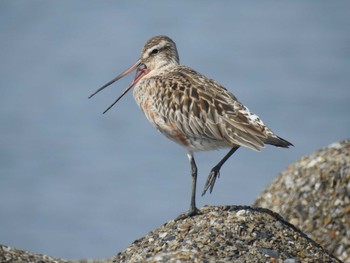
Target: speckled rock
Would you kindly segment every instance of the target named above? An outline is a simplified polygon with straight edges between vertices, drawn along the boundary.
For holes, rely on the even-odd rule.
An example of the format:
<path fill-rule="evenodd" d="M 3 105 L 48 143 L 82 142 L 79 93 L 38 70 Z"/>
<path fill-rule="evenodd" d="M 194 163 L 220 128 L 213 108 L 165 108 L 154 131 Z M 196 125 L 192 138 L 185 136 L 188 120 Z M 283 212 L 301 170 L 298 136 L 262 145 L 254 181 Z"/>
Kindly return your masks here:
<path fill-rule="evenodd" d="M 107 263 L 112 261 L 110 260 L 80 260 L 72 261 L 56 258 L 41 254 L 36 254 L 32 252 L 27 251 L 3 245 L 0 244 L 0 262 L 3 263 L 58 263 L 97 263 L 105 262 Z"/>
<path fill-rule="evenodd" d="M 137 240 L 129 247 L 114 258 L 113 262 L 234 262 L 283 262 L 287 263 L 310 262 L 341 262 L 292 225 L 283 220 L 279 215 L 267 209 L 244 206 L 222 206 L 218 207 L 205 207 L 200 210 L 203 214 L 177 221 L 171 221 L 154 230 L 144 237 Z"/>
<path fill-rule="evenodd" d="M 340 142 L 334 143 L 308 156 L 303 157 L 298 161 L 291 165 L 276 178 L 272 182 L 254 203 L 255 206 L 268 208 L 278 213 L 291 223 L 298 227 L 311 238 L 320 244 L 344 262 L 350 263 L 350 141 L 346 140 Z"/>
<path fill-rule="evenodd" d="M 66 263 L 70 262 L 62 259 L 57 259 L 44 255 L 39 254 L 35 254 L 30 252 L 19 249 L 8 247 L 9 246 L 0 245 L 0 262 L 5 263 L 10 262 L 8 263 L 17 262 L 35 262 L 56 263 Z"/>

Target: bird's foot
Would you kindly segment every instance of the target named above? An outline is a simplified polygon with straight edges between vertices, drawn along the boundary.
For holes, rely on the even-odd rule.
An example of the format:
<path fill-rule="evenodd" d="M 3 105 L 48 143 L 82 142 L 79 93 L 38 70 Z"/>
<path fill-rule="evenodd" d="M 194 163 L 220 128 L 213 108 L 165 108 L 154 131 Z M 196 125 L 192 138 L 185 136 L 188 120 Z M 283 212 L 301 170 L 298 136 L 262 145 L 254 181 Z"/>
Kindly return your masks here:
<path fill-rule="evenodd" d="M 201 214 L 200 210 L 195 207 L 193 208 L 192 208 L 186 212 L 182 213 L 177 217 L 176 217 L 175 221 L 186 219 L 186 218 Z"/>
<path fill-rule="evenodd" d="M 212 192 L 216 179 L 216 178 L 220 177 L 220 168 L 216 167 L 214 167 L 211 171 L 206 181 L 203 192 L 202 191 L 202 195 L 203 197 L 209 188 L 210 193 Z"/>

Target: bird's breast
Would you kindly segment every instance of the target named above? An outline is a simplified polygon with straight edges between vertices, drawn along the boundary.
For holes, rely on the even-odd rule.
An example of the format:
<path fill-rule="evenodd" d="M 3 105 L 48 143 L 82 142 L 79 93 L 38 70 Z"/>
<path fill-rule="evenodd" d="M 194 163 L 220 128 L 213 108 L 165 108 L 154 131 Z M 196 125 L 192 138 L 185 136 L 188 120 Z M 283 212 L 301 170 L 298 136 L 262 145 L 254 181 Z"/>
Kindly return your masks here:
<path fill-rule="evenodd" d="M 133 95 L 138 105 L 145 115 L 151 124 L 163 134 L 170 139 L 176 142 L 185 147 L 189 146 L 189 142 L 187 138 L 180 129 L 177 128 L 175 124 L 171 123 L 164 114 L 163 110 L 159 109 L 159 101 L 160 99 L 157 93 L 157 89 L 156 82 L 148 79 L 140 81 L 134 89 Z"/>

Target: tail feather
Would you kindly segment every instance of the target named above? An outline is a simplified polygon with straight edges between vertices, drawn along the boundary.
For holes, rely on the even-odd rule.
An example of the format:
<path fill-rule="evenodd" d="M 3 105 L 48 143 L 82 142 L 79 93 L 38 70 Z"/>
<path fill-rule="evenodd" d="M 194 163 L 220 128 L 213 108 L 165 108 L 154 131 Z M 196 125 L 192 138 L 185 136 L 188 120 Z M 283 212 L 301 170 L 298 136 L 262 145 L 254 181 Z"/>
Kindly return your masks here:
<path fill-rule="evenodd" d="M 294 146 L 293 144 L 282 138 L 277 136 L 272 136 L 274 137 L 270 136 L 272 137 L 268 137 L 265 142 L 267 144 L 273 145 L 278 147 L 289 148 L 290 146 Z"/>

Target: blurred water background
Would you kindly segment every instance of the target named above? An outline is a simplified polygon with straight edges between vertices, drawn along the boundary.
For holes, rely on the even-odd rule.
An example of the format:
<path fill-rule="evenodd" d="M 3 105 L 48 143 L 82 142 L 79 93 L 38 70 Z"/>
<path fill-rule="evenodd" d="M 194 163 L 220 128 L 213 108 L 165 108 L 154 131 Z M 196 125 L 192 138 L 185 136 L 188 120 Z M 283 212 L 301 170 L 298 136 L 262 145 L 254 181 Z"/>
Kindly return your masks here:
<path fill-rule="evenodd" d="M 230 90 L 280 136 L 294 143 L 295 147 L 288 150 L 268 146 L 260 153 L 241 148 L 224 166 L 212 194 L 197 198 L 199 208 L 204 205 L 251 204 L 268 183 L 289 164 L 321 147 L 342 139 L 349 138 L 350 130 L 350 1 L 344 1 L 113 1 L 24 1 L 14 0 L 0 2 L 0 233 L 0 243 L 62 258 L 104 258 L 112 256 L 127 247 L 131 242 L 178 215 L 189 208 L 191 179 L 189 165 L 185 151 L 153 129 L 136 105 L 130 92 L 106 115 L 101 114 L 130 82 L 133 76 L 123 79 L 91 100 L 86 99 L 91 93 L 135 62 L 146 40 L 155 35 L 165 34 L 174 39 L 178 46 L 181 62 L 218 81 Z M 206 178 L 211 168 L 225 155 L 226 151 L 198 153 L 196 158 L 199 169 L 198 192 L 202 190 Z"/>

